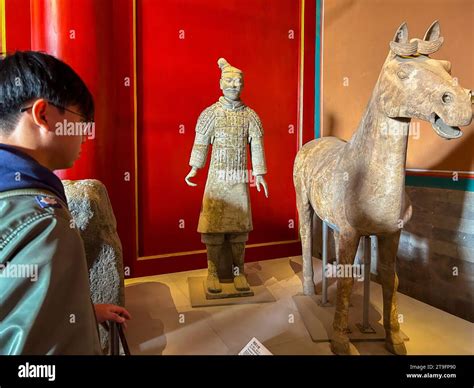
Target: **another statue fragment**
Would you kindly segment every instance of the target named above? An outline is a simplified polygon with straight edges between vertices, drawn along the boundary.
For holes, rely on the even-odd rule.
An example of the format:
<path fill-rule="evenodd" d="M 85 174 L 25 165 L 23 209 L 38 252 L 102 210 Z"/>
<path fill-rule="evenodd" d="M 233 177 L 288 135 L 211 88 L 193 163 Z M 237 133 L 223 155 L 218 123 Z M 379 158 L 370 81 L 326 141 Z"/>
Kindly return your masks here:
<path fill-rule="evenodd" d="M 408 39 L 408 29 L 405 23 L 400 26 L 390 44 L 390 51 L 382 69 L 367 108 L 356 131 L 350 140 L 346 142 L 334 137 L 325 137 L 308 142 L 298 153 L 294 167 L 294 181 L 297 197 L 303 255 L 303 288 L 306 295 L 314 294 L 313 273 L 311 254 L 311 218 L 314 212 L 321 219 L 334 226 L 338 261 L 341 265 L 353 265 L 360 236 L 376 235 L 378 239 L 379 258 L 378 270 L 383 289 L 383 318 L 386 335 L 386 348 L 394 354 L 407 354 L 400 330 L 397 313 L 396 295 L 398 280 L 395 269 L 395 262 L 401 229 L 411 218 L 412 208 L 404 189 L 407 146 L 410 120 L 416 118 L 430 122 L 435 132 L 445 139 L 457 139 L 463 134 L 457 126 L 468 126 L 472 120 L 471 91 L 458 85 L 451 76 L 451 63 L 433 59 L 428 56 L 437 51 L 443 42 L 437 20 L 428 29 L 423 39 Z M 353 278 L 338 278 L 336 307 L 331 344 L 332 351 L 337 354 L 349 354 L 348 323 L 348 310 Z"/>
<path fill-rule="evenodd" d="M 189 179 L 197 175 L 197 170 L 205 166 L 210 145 L 212 144 L 211 159 L 198 227 L 202 242 L 206 244 L 208 260 L 208 273 L 206 284 L 208 292 L 215 294 L 222 292 L 218 271 L 220 260 L 225 257 L 232 257 L 234 286 L 239 291 L 248 291 L 250 288 L 244 273 L 244 265 L 245 243 L 248 238 L 248 233 L 253 229 L 248 184 L 251 175 L 255 176 L 255 181 L 258 192 L 263 187 L 266 197 L 268 197 L 268 189 L 264 176 L 267 172 L 263 142 L 263 128 L 258 115 L 241 101 L 240 97 L 244 84 L 243 72 L 232 66 L 224 59 L 220 58 L 217 63 L 221 71 L 220 87 L 223 93 L 219 100 L 202 112 L 197 122 L 195 139 L 189 163 L 192 168 L 185 180 L 188 185 L 197 186 Z M 252 169 L 252 174 L 247 168 L 247 147 L 250 146 Z M 230 244 L 231 254 L 224 254 L 225 241 Z"/>

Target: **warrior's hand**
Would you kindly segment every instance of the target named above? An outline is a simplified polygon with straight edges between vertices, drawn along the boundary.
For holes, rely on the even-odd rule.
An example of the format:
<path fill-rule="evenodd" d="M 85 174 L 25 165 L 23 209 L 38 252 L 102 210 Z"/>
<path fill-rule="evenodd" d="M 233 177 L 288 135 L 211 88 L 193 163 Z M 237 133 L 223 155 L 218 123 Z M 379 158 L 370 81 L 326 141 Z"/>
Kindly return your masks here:
<path fill-rule="evenodd" d="M 268 187 L 266 182 L 263 176 L 261 175 L 257 175 L 256 178 L 256 183 L 257 191 L 260 192 L 261 190 L 260 185 L 264 186 L 263 187 L 266 198 L 268 198 Z"/>
<path fill-rule="evenodd" d="M 190 179 L 191 178 L 195 177 L 197 174 L 197 170 L 194 166 L 185 178 L 186 183 L 190 186 L 197 186 L 197 184 L 192 182 Z"/>

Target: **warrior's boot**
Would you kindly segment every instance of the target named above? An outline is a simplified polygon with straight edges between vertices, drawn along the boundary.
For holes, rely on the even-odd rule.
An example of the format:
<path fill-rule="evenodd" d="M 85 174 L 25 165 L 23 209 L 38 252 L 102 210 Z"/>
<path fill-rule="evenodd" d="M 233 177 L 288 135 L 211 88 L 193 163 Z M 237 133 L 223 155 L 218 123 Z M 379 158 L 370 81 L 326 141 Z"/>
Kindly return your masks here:
<path fill-rule="evenodd" d="M 208 268 L 208 274 L 207 278 L 206 283 L 207 288 L 210 293 L 220 293 L 222 290 L 218 276 L 219 256 L 221 252 L 221 245 L 213 245 L 207 244 Z"/>
<path fill-rule="evenodd" d="M 244 264 L 245 246 L 245 242 L 239 243 L 231 243 L 234 267 L 233 271 L 234 277 L 234 284 L 235 288 L 239 291 L 249 291 L 250 287 L 246 279 L 244 271 Z"/>

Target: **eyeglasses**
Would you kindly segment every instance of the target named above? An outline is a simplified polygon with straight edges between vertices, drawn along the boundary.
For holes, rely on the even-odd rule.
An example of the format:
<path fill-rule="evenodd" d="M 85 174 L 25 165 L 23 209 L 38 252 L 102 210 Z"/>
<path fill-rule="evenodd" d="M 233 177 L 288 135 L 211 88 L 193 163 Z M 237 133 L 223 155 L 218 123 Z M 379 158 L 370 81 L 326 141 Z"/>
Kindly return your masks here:
<path fill-rule="evenodd" d="M 86 121 L 93 121 L 84 115 L 74 111 L 67 108 L 48 101 L 49 104 L 59 109 L 69 112 L 78 116 L 82 118 Z M 20 109 L 20 113 L 23 113 L 27 111 L 28 110 L 33 108 L 33 106 L 29 106 Z"/>

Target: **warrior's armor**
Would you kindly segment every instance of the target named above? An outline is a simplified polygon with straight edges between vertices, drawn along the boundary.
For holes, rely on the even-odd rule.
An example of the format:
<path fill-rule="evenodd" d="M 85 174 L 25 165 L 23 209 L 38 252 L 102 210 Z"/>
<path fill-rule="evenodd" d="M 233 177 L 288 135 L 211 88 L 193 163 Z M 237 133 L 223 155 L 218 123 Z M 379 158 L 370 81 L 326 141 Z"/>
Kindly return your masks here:
<path fill-rule="evenodd" d="M 200 169 L 204 167 L 206 163 L 209 145 L 213 144 L 209 170 L 198 227 L 198 233 L 247 233 L 252 230 L 252 222 L 248 183 L 250 179 L 250 172 L 247 168 L 247 151 L 250 144 L 250 148 L 253 176 L 262 175 L 267 173 L 263 144 L 263 129 L 258 115 L 250 108 L 241 102 L 229 102 L 222 96 L 218 102 L 205 109 L 199 117 L 196 128 L 196 136 L 189 164 L 193 167 Z"/>

